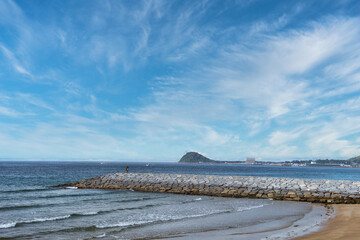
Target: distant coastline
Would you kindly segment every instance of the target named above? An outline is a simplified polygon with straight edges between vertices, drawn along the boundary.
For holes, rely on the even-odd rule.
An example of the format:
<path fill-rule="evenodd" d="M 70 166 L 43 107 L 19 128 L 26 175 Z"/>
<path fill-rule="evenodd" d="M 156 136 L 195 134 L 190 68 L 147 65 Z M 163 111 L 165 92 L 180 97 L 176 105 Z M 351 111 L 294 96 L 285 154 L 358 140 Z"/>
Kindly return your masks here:
<path fill-rule="evenodd" d="M 232 164 L 255 165 L 281 166 L 300 167 L 333 167 L 356 168 L 360 168 L 360 156 L 351 158 L 347 160 L 326 159 L 308 160 L 296 160 L 279 162 L 263 161 L 255 161 L 255 159 L 250 163 L 247 161 L 227 161 L 213 160 L 202 155 L 202 154 L 195 152 L 188 152 L 177 162 L 180 163 L 207 164 Z"/>

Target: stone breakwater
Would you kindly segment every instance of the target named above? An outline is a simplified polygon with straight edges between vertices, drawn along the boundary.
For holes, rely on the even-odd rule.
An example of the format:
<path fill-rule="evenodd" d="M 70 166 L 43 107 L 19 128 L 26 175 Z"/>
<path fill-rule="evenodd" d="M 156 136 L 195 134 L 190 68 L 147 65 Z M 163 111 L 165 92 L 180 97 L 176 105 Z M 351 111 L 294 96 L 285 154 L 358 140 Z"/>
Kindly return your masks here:
<path fill-rule="evenodd" d="M 56 186 L 57 187 L 96 188 L 101 189 L 131 189 L 136 191 L 163 192 L 181 194 L 202 195 L 228 197 L 269 198 L 277 200 L 304 201 L 318 203 L 360 203 L 360 181 L 331 180 L 311 179 L 274 178 L 266 177 L 236 176 L 200 175 L 176 174 L 126 173 L 116 173 L 70 183 Z"/>

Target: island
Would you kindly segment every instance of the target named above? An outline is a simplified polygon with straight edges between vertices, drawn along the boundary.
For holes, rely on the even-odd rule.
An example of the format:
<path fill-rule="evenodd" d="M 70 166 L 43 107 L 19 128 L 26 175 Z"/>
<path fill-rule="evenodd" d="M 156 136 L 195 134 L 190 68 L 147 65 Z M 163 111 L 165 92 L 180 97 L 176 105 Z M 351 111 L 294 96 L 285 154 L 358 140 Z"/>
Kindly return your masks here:
<path fill-rule="evenodd" d="M 218 161 L 212 160 L 196 152 L 188 152 L 180 159 L 179 163 L 215 163 Z"/>
<path fill-rule="evenodd" d="M 187 152 L 179 161 L 179 163 L 244 163 L 244 161 L 233 161 L 229 162 L 227 161 L 223 161 L 213 160 L 206 157 L 199 153 L 195 152 Z"/>

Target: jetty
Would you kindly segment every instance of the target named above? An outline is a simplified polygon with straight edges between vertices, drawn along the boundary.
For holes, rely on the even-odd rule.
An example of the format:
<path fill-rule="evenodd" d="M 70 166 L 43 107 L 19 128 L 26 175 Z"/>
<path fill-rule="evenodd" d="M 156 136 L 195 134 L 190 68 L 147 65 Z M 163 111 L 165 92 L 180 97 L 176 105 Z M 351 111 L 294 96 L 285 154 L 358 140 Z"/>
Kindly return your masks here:
<path fill-rule="evenodd" d="M 244 197 L 249 198 L 257 198 L 294 201 L 303 201 L 317 203 L 337 204 L 341 203 L 350 204 L 360 204 L 360 181 L 331 180 L 264 177 L 244 176 L 197 175 L 183 174 L 166 174 L 144 173 L 114 173 L 89 179 L 69 183 L 56 186 L 57 187 L 72 187 L 94 189 L 126 189 L 145 192 L 158 192 L 178 194 L 201 195 L 240 198 Z"/>

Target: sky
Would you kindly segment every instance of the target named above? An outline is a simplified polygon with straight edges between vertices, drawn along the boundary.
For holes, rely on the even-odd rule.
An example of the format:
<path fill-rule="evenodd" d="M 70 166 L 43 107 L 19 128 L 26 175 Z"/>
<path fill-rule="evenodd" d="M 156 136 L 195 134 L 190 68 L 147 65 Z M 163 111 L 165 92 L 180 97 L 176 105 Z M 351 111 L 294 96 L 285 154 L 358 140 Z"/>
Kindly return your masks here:
<path fill-rule="evenodd" d="M 92 159 L 138 161 L 178 161 L 187 151 L 196 151 L 212 159 L 225 160 L 242 160 L 249 156 L 264 161 L 278 161 L 298 159 L 345 159 L 360 155 L 360 1 L 304 0 L 233 0 L 165 1 L 55 0 L 0 0 L 0 159 Z"/>

